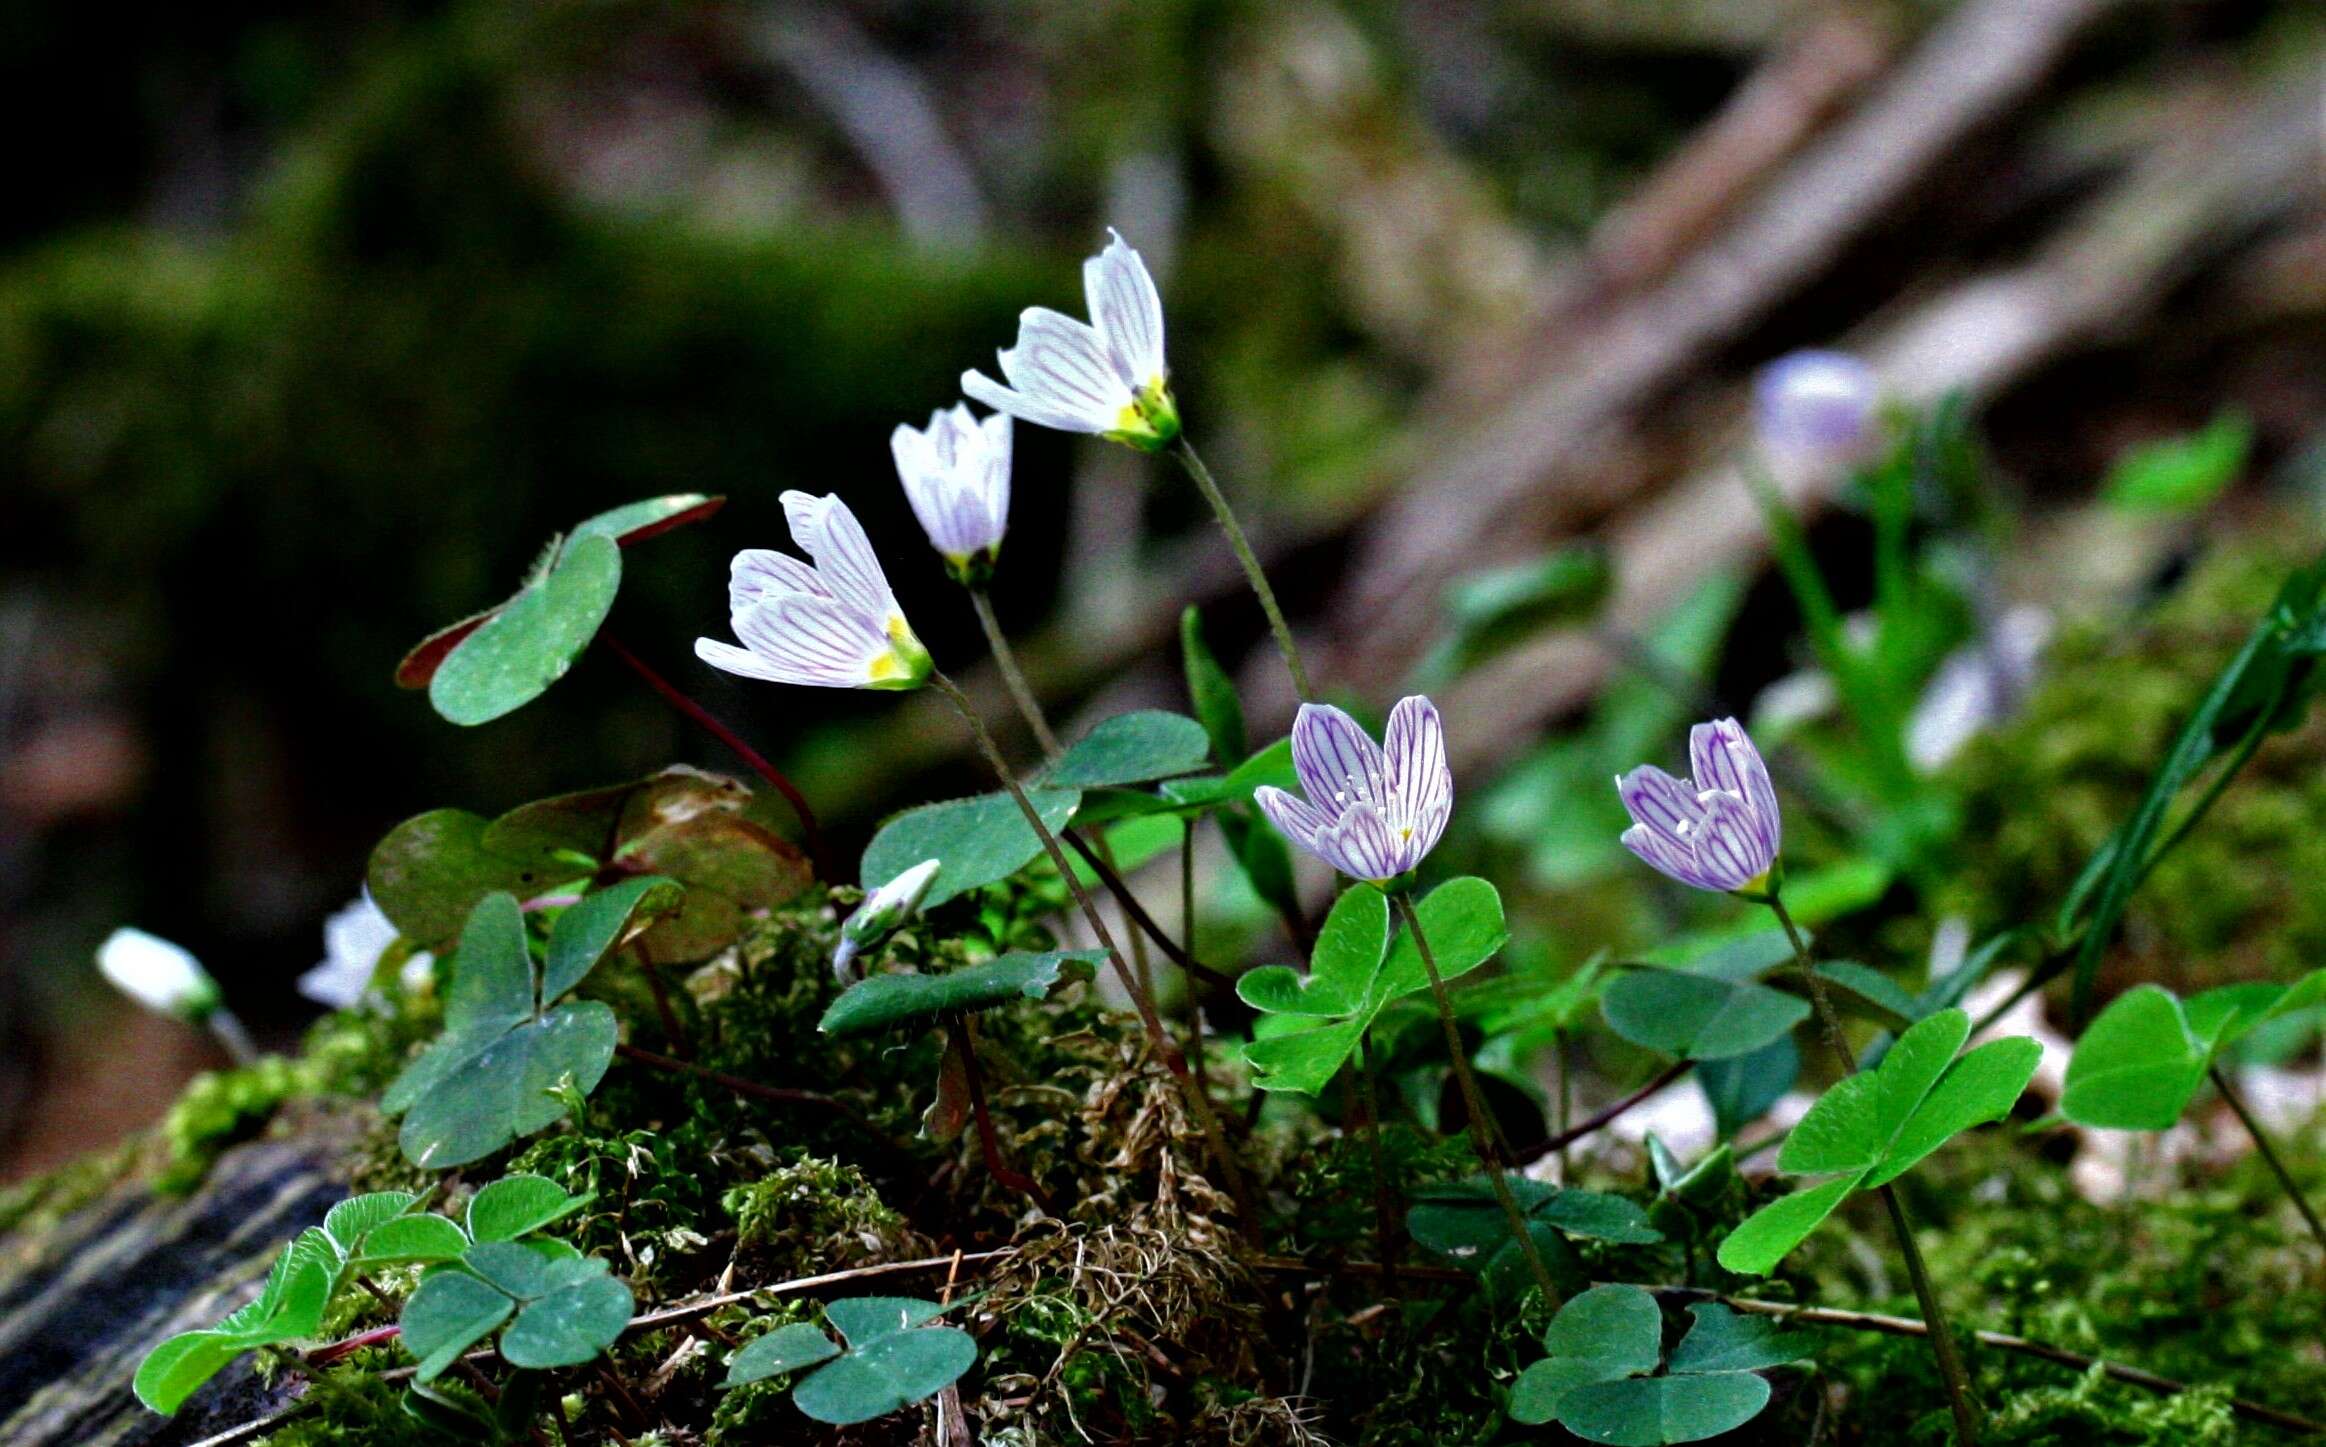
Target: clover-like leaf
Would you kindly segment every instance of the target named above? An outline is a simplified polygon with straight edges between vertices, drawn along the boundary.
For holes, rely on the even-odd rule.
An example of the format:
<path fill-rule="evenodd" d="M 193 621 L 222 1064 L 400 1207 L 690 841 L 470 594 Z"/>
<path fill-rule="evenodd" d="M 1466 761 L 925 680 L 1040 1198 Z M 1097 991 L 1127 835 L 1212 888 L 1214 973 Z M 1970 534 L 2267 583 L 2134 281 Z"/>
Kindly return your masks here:
<path fill-rule="evenodd" d="M 1105 718 L 1074 744 L 1046 772 L 1042 781 L 1048 787 L 1080 790 L 1136 784 L 1191 773 L 1205 767 L 1211 756 L 1210 738 L 1203 725 L 1182 715 L 1160 710 L 1143 710 Z"/>
<path fill-rule="evenodd" d="M 604 1262 L 598 1271 L 566 1282 L 547 1293 L 525 1303 L 500 1337 L 500 1354 L 515 1367 L 541 1369 L 577 1365 L 595 1359 L 617 1340 L 630 1321 L 636 1303 L 627 1285 L 604 1273 Z"/>
<path fill-rule="evenodd" d="M 1964 1129 L 2003 1117 L 2024 1090 L 2040 1058 L 2040 1046 L 2024 1036 L 1993 1041 L 1957 1058 L 1971 1028 L 1968 1016 L 1959 1009 L 1947 1009 L 1922 1020 L 1898 1038 L 1877 1069 L 1848 1077 L 1831 1087 L 1792 1130 L 1779 1154 L 1778 1169 L 1788 1174 L 1835 1175 L 1836 1179 L 1765 1205 L 1726 1238 L 1716 1254 L 1724 1268 L 1746 1274 L 1764 1274 L 1823 1221 L 1853 1190 L 1887 1184 Z"/>
<path fill-rule="evenodd" d="M 1641 1377 L 1582 1385 L 1561 1398 L 1557 1419 L 1564 1428 L 1587 1441 L 1625 1447 L 1653 1447 L 1699 1441 L 1727 1433 L 1758 1416 L 1771 1398 L 1768 1381 L 1753 1373 L 1737 1372 L 1705 1375 Z"/>
<path fill-rule="evenodd" d="M 374 849 L 367 867 L 366 884 L 374 901 L 403 937 L 422 947 L 434 948 L 456 935 L 479 901 L 498 890 L 526 896 L 545 886 L 588 872 L 586 867 L 561 862 L 552 850 L 526 847 L 522 840 L 505 853 L 490 836 L 494 823 L 463 809 L 436 809 L 404 821 L 389 832 Z"/>
<path fill-rule="evenodd" d="M 556 1092 L 566 1087 L 587 1096 L 605 1075 L 619 1037 L 614 1010 L 600 1001 L 583 1001 L 565 1005 L 503 1033 L 474 1055 L 467 1055 L 460 1069 L 417 1100 L 405 1115 L 398 1140 L 406 1159 L 424 1168 L 445 1169 L 477 1160 L 560 1119 L 567 1109 Z"/>
<path fill-rule="evenodd" d="M 418 1360 L 417 1380 L 430 1381 L 446 1370 L 466 1351 L 515 1314 L 517 1303 L 506 1294 L 471 1273 L 456 1269 L 425 1276 L 404 1304 L 399 1321 L 401 1342 Z"/>
<path fill-rule="evenodd" d="M 1790 1032 L 1810 1012 L 1806 1000 L 1748 980 L 1736 981 L 1679 970 L 1647 969 L 1625 973 L 1608 984 L 1601 996 L 1602 1013 L 1615 1033 L 1633 1043 L 1688 1059 L 1717 1060 L 1749 1055 Z"/>
<path fill-rule="evenodd" d="M 1529 1366 L 1515 1384 L 1506 1410 L 1514 1420 L 1531 1424 L 1554 1421 L 1584 1440 L 1630 1447 L 1660 1447 L 1718 1436 L 1754 1419 L 1766 1405 L 1772 1392 L 1756 1370 L 1795 1361 L 1802 1354 L 1798 1339 L 1713 1303 L 1690 1308 L 1694 1324 L 1659 1376 L 1663 1320 L 1652 1296 L 1638 1286 L 1604 1285 L 1579 1294 L 1564 1305 L 1543 1338 L 1548 1357 Z"/>
<path fill-rule="evenodd" d="M 1315 937 L 1309 972 L 1304 975 L 1286 966 L 1261 966 L 1239 976 L 1236 983 L 1239 996 L 1255 1009 L 1276 1014 L 1322 1017 L 1347 1016 L 1358 1009 L 1386 953 L 1390 936 L 1390 912 L 1386 897 L 1376 889 L 1359 886 L 1343 891 Z"/>
<path fill-rule="evenodd" d="M 1808 1335 L 1784 1329 L 1764 1317 L 1744 1315 L 1721 1303 L 1701 1303 L 1688 1307 L 1693 1323 L 1689 1332 L 1672 1353 L 1666 1370 L 1676 1374 L 1761 1370 L 1800 1361 L 1811 1353 Z"/>
<path fill-rule="evenodd" d="M 967 967 L 934 974 L 878 973 L 854 984 L 829 1006 L 818 1028 L 832 1035 L 857 1034 L 913 1020 L 933 1020 L 952 1013 L 987 1009 L 1016 998 L 1041 998 L 1063 983 L 1090 979 L 1104 951 L 1077 950 L 1010 954 Z"/>
<path fill-rule="evenodd" d="M 871 1420 L 928 1398 L 960 1377 L 976 1360 L 975 1342 L 967 1333 L 948 1326 L 925 1326 L 948 1308 L 915 1298 L 849 1298 L 827 1304 L 826 1317 L 847 1341 L 845 1349 L 836 1348 L 823 1333 L 804 1323 L 790 1324 L 751 1343 L 732 1359 L 724 1385 L 734 1386 L 826 1362 L 793 1388 L 793 1402 L 806 1416 L 831 1425 L 848 1425 Z"/>
<path fill-rule="evenodd" d="M 362 1267 L 414 1263 L 431 1263 L 457 1259 L 470 1243 L 460 1226 L 443 1216 L 423 1213 L 400 1217 L 373 1228 L 364 1239 L 354 1263 Z"/>
<path fill-rule="evenodd" d="M 586 1207 L 595 1197 L 595 1192 L 570 1194 L 556 1182 L 543 1176 L 521 1173 L 500 1178 L 479 1189 L 469 1201 L 466 1212 L 468 1235 L 477 1242 L 512 1241 L 541 1229 Z"/>
<path fill-rule="evenodd" d="M 361 1195 L 341 1201 L 327 1212 L 323 1229 L 343 1260 L 354 1257 L 371 1231 L 383 1223 L 398 1218 L 413 1208 L 421 1198 L 410 1192 L 387 1191 Z"/>
<path fill-rule="evenodd" d="M 1532 1281 L 1524 1255 L 1488 1179 L 1481 1177 L 1418 1188 L 1405 1222 L 1415 1241 L 1456 1265 L 1477 1273 L 1491 1292 L 1516 1294 Z M 1562 1188 L 1512 1173 L 1504 1177 L 1525 1218 L 1530 1239 L 1556 1279 L 1579 1281 L 1579 1268 L 1566 1237 L 1582 1237 L 1625 1244 L 1652 1244 L 1662 1239 L 1639 1206 L 1627 1199 L 1596 1192 Z"/>
<path fill-rule="evenodd" d="M 685 890 L 674 882 L 656 875 L 629 879 L 592 892 L 562 912 L 550 932 L 540 986 L 540 1003 L 550 1004 L 580 983 L 607 953 L 644 926 L 642 922 L 678 909 Z"/>
<path fill-rule="evenodd" d="M 1515 1382 L 1506 1409 L 1513 1420 L 1534 1426 L 1557 1419 L 1563 1399 L 1578 1387 L 1654 1371 L 1661 1357 L 1661 1317 L 1651 1294 L 1637 1287 L 1615 1284 L 1594 1287 L 1574 1296 L 1563 1305 L 1543 1338 L 1551 1355 L 1530 1365 Z"/>
<path fill-rule="evenodd" d="M 883 824 L 861 858 L 861 877 L 868 881 L 886 881 L 929 858 L 939 859 L 942 865 L 923 900 L 924 910 L 962 893 L 1007 879 L 1044 851 L 1041 843 L 1008 793 L 991 794 L 925 805 L 896 814 Z M 1054 832 L 1064 827 L 1081 801 L 1079 790 L 1031 787 L 1026 793 L 1045 826 Z"/>
<path fill-rule="evenodd" d="M 2219 987 L 2184 1002 L 2158 985 L 2141 985 L 2122 994 L 2095 1017 L 2078 1041 L 2066 1071 L 2060 1111 L 2069 1119 L 2088 1127 L 2162 1131 L 2176 1122 L 2197 1093 L 2222 1048 L 2263 1023 L 2315 1003 L 2326 990 L 2326 971 L 2318 971 L 2290 986 L 2241 984 Z"/>
<path fill-rule="evenodd" d="M 317 1332 L 343 1262 L 332 1237 L 320 1228 L 310 1228 L 292 1241 L 276 1259 L 258 1296 L 210 1328 L 175 1335 L 148 1352 L 133 1377 L 133 1391 L 150 1410 L 171 1416 L 190 1395 L 242 1353 L 263 1346 L 309 1338 Z"/>
<path fill-rule="evenodd" d="M 1317 1093 L 1330 1082 L 1380 1012 L 1395 1000 L 1429 989 L 1427 974 L 1409 933 L 1400 931 L 1358 995 L 1349 961 L 1361 958 L 1370 942 L 1371 905 L 1346 903 L 1346 896 L 1334 909 L 1350 908 L 1350 948 L 1327 962 L 1328 980 L 1304 987 L 1276 972 L 1265 973 L 1255 987 L 1261 998 L 1317 1010 L 1355 995 L 1355 1004 L 1328 1016 L 1289 1012 L 1261 1016 L 1245 1056 L 1258 1072 L 1255 1083 L 1262 1089 Z M 1445 882 L 1415 906 L 1442 977 L 1449 981 L 1481 966 L 1497 952 L 1508 937 L 1499 895 L 1485 879 L 1465 877 Z M 1359 884 L 1347 893 L 1375 892 L 1371 886 Z M 1320 983 L 1326 994 L 1313 995 Z"/>
<path fill-rule="evenodd" d="M 472 726 L 497 719 L 529 703 L 563 676 L 597 633 L 619 590 L 622 568 L 620 547 L 608 536 L 592 535 L 578 538 L 559 555 L 552 566 L 447 653 L 427 684 L 431 704 L 442 717 L 456 724 Z"/>

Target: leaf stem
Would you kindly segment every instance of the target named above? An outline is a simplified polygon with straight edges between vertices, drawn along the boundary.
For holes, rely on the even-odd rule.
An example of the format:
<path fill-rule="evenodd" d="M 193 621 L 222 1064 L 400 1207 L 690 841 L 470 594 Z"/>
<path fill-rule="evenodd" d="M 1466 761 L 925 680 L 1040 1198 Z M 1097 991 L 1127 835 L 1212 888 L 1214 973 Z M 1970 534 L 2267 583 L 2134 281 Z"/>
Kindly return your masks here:
<path fill-rule="evenodd" d="M 2216 1062 L 2207 1068 L 2216 1089 L 2233 1110 L 2254 1142 L 2258 1152 L 2272 1171 L 2322 1249 L 2326 1249 L 2326 1226 L 2313 1208 L 2262 1126 L 2240 1094 L 2233 1088 L 2225 1071 Z"/>
<path fill-rule="evenodd" d="M 1152 1048 L 1179 1085 L 1182 1096 L 1198 1122 L 1237 1207 L 1246 1234 L 1258 1232 L 1257 1208 L 1208 1096 L 1192 1081 L 1183 1052 L 1164 1026 L 1152 998 L 1129 967 L 1101 913 L 1073 870 L 1060 842 L 1025 793 L 966 693 L 942 670 L 932 670 L 931 682 L 961 714 L 983 756 L 1009 793 L 1076 902 L 1138 1013 Z"/>
<path fill-rule="evenodd" d="M 819 879 L 831 880 L 839 878 L 815 812 L 791 780 L 717 717 L 658 673 L 611 634 L 601 631 L 595 640 L 604 645 L 669 706 L 724 744 L 750 768 L 783 796 L 799 820 L 804 841 Z"/>
<path fill-rule="evenodd" d="M 971 1102 L 974 1119 L 987 1170 L 997 1183 L 1026 1197 L 1046 1215 L 1055 1215 L 1046 1195 L 1034 1180 L 1013 1168 L 1004 1153 L 991 1117 L 980 1066 L 977 1059 L 974 1034 L 966 1015 L 956 1014 L 947 1017 L 946 1026 L 952 1045 L 962 1058 L 964 1082 Z"/>
<path fill-rule="evenodd" d="M 1555 1310 L 1562 1298 L 1534 1241 L 1530 1227 L 1509 1186 L 1503 1164 L 1491 1145 L 1485 1102 L 1472 1073 L 1449 996 L 1417 913 L 1407 892 L 1400 891 L 1390 896 L 1425 965 L 1453 1069 L 1464 1103 L 1469 1135 L 1475 1152 L 1548 1307 Z"/>
<path fill-rule="evenodd" d="M 1389 1178 L 1382 1139 L 1383 1124 L 1379 1106 L 1379 1088 L 1369 1026 L 1359 1036 L 1362 1098 L 1367 1119 L 1365 1132 L 1374 1179 L 1377 1249 L 1384 1292 L 1393 1295 L 1398 1291 L 1396 1280 L 1396 1183 Z"/>
<path fill-rule="evenodd" d="M 1514 1151 L 1514 1156 L 1522 1163 L 1529 1163 L 1597 1132 L 1630 1110 L 1686 1076 L 1695 1068 L 1696 1062 L 1681 1059 L 1634 1092 L 1587 1118 L 1536 1142 Z"/>
<path fill-rule="evenodd" d="M 1267 577 L 1234 512 L 1206 466 L 1183 431 L 1172 450 L 1210 506 L 1219 525 L 1228 540 L 1262 608 L 1299 697 L 1306 703 L 1316 697 L 1292 634 Z"/>
<path fill-rule="evenodd" d="M 1949 1401 L 1958 1443 L 1965 1447 L 1978 1441 L 1979 1423 L 1968 1377 L 1929 1272 L 1913 1233 L 1912 1223 L 1893 1183 L 1886 1183 L 1876 1189 L 1883 1202 L 1923 1316 L 1930 1329 L 1927 1333 Z M 1783 904 L 1779 890 L 1770 889 L 1765 901 L 1787 934 L 1825 1037 L 1844 1079 L 1856 1073 L 1856 1063 L 1843 1034 L 1839 1017 L 1816 969 L 1805 938 Z"/>

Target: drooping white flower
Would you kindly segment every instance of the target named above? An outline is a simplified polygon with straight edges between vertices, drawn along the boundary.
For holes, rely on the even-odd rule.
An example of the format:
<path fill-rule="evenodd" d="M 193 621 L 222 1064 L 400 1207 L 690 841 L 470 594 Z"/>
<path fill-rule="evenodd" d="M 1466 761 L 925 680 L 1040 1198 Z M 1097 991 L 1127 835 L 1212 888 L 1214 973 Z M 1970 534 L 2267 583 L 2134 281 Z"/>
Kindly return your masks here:
<path fill-rule="evenodd" d="M 933 413 L 926 430 L 900 424 L 892 434 L 892 451 L 908 501 L 935 549 L 944 557 L 955 576 L 965 583 L 981 581 L 998 554 L 1007 526 L 1011 491 L 1012 419 L 1004 412 L 978 420 L 964 404 Z"/>
<path fill-rule="evenodd" d="M 1256 790 L 1255 802 L 1280 832 L 1342 873 L 1377 884 L 1413 871 L 1439 841 L 1450 819 L 1453 791 L 1442 722 L 1430 699 L 1415 694 L 1394 706 L 1378 746 L 1347 713 L 1331 705 L 1303 704 L 1291 732 L 1292 758 L 1305 798 L 1267 785 Z"/>
<path fill-rule="evenodd" d="M 326 919 L 324 930 L 326 958 L 300 976 L 296 987 L 303 997 L 333 1009 L 351 1009 L 368 998 L 378 998 L 371 985 L 382 956 L 398 939 L 398 930 L 374 902 L 366 888 L 359 897 Z M 406 961 L 401 979 L 410 981 L 415 966 L 424 970 L 431 957 L 422 951 Z"/>
<path fill-rule="evenodd" d="M 1158 451 L 1177 438 L 1181 426 L 1169 388 L 1164 352 L 1164 323 L 1159 294 L 1139 254 L 1110 229 L 1111 244 L 1084 263 L 1084 284 L 1091 320 L 1088 324 L 1045 307 L 1022 311 L 1016 346 L 997 355 L 1008 386 L 974 370 L 962 374 L 962 388 L 969 397 L 1036 425 L 1099 436 L 1147 451 Z"/>
<path fill-rule="evenodd" d="M 834 972 L 844 983 L 854 978 L 851 965 L 859 953 L 876 945 L 916 914 L 942 864 L 934 857 L 908 868 L 870 893 L 841 926 L 841 937 L 833 957 Z"/>
<path fill-rule="evenodd" d="M 704 662 L 747 678 L 798 685 L 896 690 L 919 688 L 927 681 L 933 663 L 902 614 L 861 524 L 837 495 L 818 497 L 796 490 L 782 494 L 793 539 L 813 561 L 813 566 L 769 549 L 747 549 L 734 556 L 730 574 L 731 624 L 743 647 L 707 638 L 697 639 L 696 652 Z"/>
<path fill-rule="evenodd" d="M 1906 721 L 1904 745 L 1909 762 L 1924 774 L 1938 771 L 1978 734 L 2009 716 L 2033 680 L 2038 662 L 2052 632 L 2052 618 L 2043 608 L 2019 607 L 2006 612 L 1984 636 L 1950 654 L 1933 674 Z"/>
<path fill-rule="evenodd" d="M 1864 461 L 1879 440 L 1878 413 L 1882 395 L 1880 378 L 1866 362 L 1845 352 L 1812 349 L 1793 352 L 1763 368 L 1755 383 L 1756 424 L 1762 446 L 1774 456 L 1816 467 L 1847 467 Z"/>
<path fill-rule="evenodd" d="M 138 929 L 122 926 L 99 946 L 95 959 L 101 973 L 115 987 L 149 1011 L 199 1023 L 218 1009 L 222 997 L 216 984 L 193 955 L 180 945 Z"/>

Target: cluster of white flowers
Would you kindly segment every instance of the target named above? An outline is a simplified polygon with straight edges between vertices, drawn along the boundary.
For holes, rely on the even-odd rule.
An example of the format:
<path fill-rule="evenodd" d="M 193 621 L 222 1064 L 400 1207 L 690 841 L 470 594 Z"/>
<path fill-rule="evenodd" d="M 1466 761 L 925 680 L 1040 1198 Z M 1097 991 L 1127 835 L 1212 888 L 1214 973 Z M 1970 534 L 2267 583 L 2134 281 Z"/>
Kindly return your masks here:
<path fill-rule="evenodd" d="M 1008 386 L 972 369 L 961 377 L 965 394 L 998 410 L 980 420 L 963 403 L 933 413 L 926 428 L 898 425 L 891 437 L 892 454 L 907 498 L 933 547 L 965 586 L 984 586 L 1006 535 L 1011 489 L 1012 419 L 1105 438 L 1150 452 L 1168 446 L 1180 433 L 1163 350 L 1164 324 L 1159 294 L 1141 256 L 1118 235 L 1083 267 L 1089 323 L 1043 307 L 1022 312 L 1017 345 L 997 354 Z M 793 537 L 814 566 L 762 548 L 737 553 L 731 568 L 730 623 L 742 646 L 706 638 L 697 641 L 697 656 L 723 670 L 756 680 L 821 687 L 911 690 L 927 682 L 932 662 L 902 614 L 861 524 L 838 496 L 783 495 Z"/>

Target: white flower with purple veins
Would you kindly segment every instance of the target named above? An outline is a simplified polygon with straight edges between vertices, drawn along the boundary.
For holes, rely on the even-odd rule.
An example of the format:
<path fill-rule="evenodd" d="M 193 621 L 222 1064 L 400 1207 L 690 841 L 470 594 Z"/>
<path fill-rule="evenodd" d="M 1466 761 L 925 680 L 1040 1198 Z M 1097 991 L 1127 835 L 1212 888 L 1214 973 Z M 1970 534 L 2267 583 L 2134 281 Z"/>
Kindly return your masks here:
<path fill-rule="evenodd" d="M 1826 350 L 1802 350 L 1787 355 L 1761 370 L 1755 385 L 1756 423 L 1762 446 L 1774 455 L 1800 459 L 1815 465 L 1846 466 L 1863 460 L 1878 438 L 1876 423 L 1882 392 L 1880 379 L 1870 366 L 1851 354 Z"/>
<path fill-rule="evenodd" d="M 1684 885 L 1712 891 L 1757 893 L 1763 890 L 1781 849 L 1779 812 L 1770 776 L 1755 746 L 1734 718 L 1696 725 L 1690 735 L 1690 759 L 1694 780 L 1678 779 L 1650 764 L 1616 778 L 1620 799 L 1634 822 L 1621 837 L 1623 843 L 1648 864 Z"/>
<path fill-rule="evenodd" d="M 832 963 L 836 976 L 846 983 L 858 977 L 851 964 L 862 951 L 877 945 L 916 914 L 942 864 L 932 857 L 904 871 L 869 894 L 843 923 Z"/>
<path fill-rule="evenodd" d="M 379 994 L 371 988 L 380 959 L 398 940 L 398 930 L 371 898 L 367 887 L 358 898 L 329 917 L 324 926 L 326 958 L 297 978 L 298 992 L 307 999 L 334 1009 L 350 1009 L 368 1000 L 376 1002 Z M 433 958 L 423 951 L 408 958 L 400 978 L 409 983 L 415 972 L 414 961 L 423 971 Z"/>
<path fill-rule="evenodd" d="M 965 404 L 934 413 L 925 431 L 900 424 L 892 434 L 892 452 L 909 503 L 934 548 L 944 557 L 955 576 L 965 583 L 982 581 L 998 554 L 1006 531 L 1011 493 L 1012 419 L 1002 412 L 977 420 Z"/>
<path fill-rule="evenodd" d="M 1305 798 L 1268 785 L 1256 790 L 1256 802 L 1275 827 L 1302 848 L 1350 877 L 1378 884 L 1412 872 L 1440 840 L 1450 818 L 1454 794 L 1442 723 L 1433 703 L 1418 694 L 1401 700 L 1390 713 L 1383 745 L 1377 745 L 1348 714 L 1330 705 L 1303 704 L 1290 733 L 1293 761 Z"/>
<path fill-rule="evenodd" d="M 782 494 L 793 539 L 813 561 L 813 566 L 769 549 L 747 549 L 734 556 L 730 576 L 731 624 L 743 647 L 707 638 L 697 639 L 696 652 L 706 663 L 748 678 L 799 685 L 896 690 L 919 688 L 927 681 L 933 663 L 902 614 L 860 522 L 835 495 L 817 497 L 795 490 Z"/>
<path fill-rule="evenodd" d="M 1030 308 L 1021 313 L 1017 345 L 997 354 L 1007 386 L 975 370 L 964 373 L 960 384 L 968 397 L 1036 425 L 1104 437 L 1145 451 L 1159 451 L 1179 436 L 1180 422 L 1168 386 L 1162 309 L 1158 292 L 1139 254 L 1110 230 L 1111 245 L 1083 264 L 1090 324 L 1046 308 Z"/>

